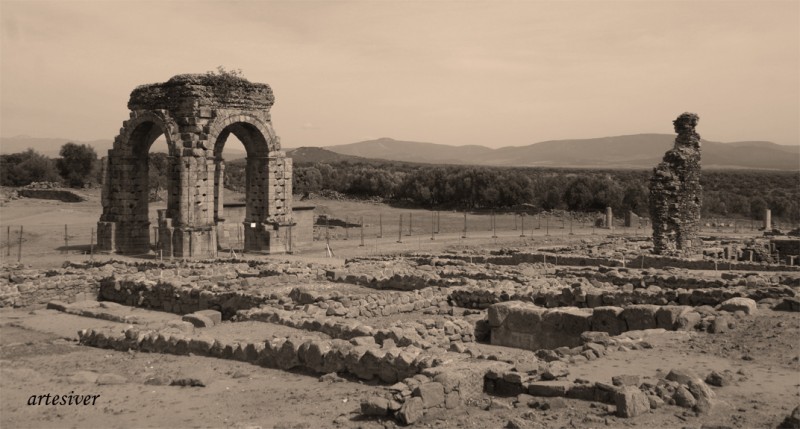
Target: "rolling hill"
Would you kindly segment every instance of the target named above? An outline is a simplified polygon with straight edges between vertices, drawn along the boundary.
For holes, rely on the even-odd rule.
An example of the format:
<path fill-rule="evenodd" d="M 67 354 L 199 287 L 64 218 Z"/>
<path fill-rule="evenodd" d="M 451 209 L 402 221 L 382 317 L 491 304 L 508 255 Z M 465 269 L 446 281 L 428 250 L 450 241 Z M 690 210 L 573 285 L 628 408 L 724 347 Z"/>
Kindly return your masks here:
<path fill-rule="evenodd" d="M 450 146 L 431 143 L 400 141 L 387 138 L 344 145 L 324 147 L 328 150 L 342 154 L 399 161 L 450 164 L 466 164 L 496 166 L 537 166 L 593 168 L 650 168 L 660 162 L 665 152 L 674 145 L 674 135 L 664 134 L 638 134 L 632 135 L 585 139 L 547 141 L 524 146 L 510 146 L 496 149 L 480 146 Z M 800 146 L 784 146 L 762 141 L 725 143 L 703 141 L 703 164 L 704 168 L 721 169 L 735 168 L 755 169 L 800 170 Z"/>
<path fill-rule="evenodd" d="M 298 163 L 310 162 L 365 161 L 372 159 L 420 163 L 482 165 L 489 166 L 527 166 L 593 168 L 621 168 L 630 169 L 651 168 L 661 161 L 665 151 L 672 147 L 675 135 L 665 134 L 638 134 L 612 137 L 546 141 L 524 146 L 509 146 L 496 149 L 476 145 L 452 146 L 432 143 L 397 140 L 386 138 L 336 146 L 289 148 L 283 149 Z M 747 169 L 800 170 L 800 146 L 786 146 L 764 141 L 751 141 L 724 143 L 702 140 L 702 162 L 705 169 Z M 91 145 L 102 158 L 111 147 L 112 140 L 79 141 L 61 138 L 39 138 L 26 136 L 0 138 L 0 153 L 15 153 L 31 148 L 48 156 L 57 157 L 61 146 L 68 142 Z M 224 157 L 229 160 L 245 157 L 244 147 L 238 142 L 226 146 Z M 166 151 L 166 145 L 157 141 L 153 147 L 153 151 Z"/>

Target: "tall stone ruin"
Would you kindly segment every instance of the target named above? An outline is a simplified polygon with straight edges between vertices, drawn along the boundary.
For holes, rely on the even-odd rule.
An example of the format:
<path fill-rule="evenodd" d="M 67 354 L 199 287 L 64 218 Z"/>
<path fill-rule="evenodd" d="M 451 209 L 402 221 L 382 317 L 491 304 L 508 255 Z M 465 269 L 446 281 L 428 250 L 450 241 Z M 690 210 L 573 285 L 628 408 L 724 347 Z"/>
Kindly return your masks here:
<path fill-rule="evenodd" d="M 701 166 L 700 136 L 695 130 L 700 117 L 695 113 L 682 113 L 673 123 L 677 135 L 673 148 L 665 153 L 663 160 L 654 170 L 650 183 L 649 203 L 652 220 L 654 252 L 658 254 L 681 255 L 686 256 L 695 254 L 701 251 L 701 244 L 697 235 L 699 230 L 702 190 L 700 183 Z"/>
<path fill-rule="evenodd" d="M 140 86 L 132 92 L 128 104 L 130 119 L 125 121 L 104 164 L 104 179 L 102 197 L 103 213 L 98 224 L 98 245 L 101 250 L 129 254 L 145 254 L 151 250 L 148 193 L 148 152 L 153 142 L 163 134 L 168 145 L 171 174 L 168 178 L 168 207 L 158 213 L 158 246 L 165 256 L 190 257 L 214 257 L 217 252 L 217 223 L 225 220 L 222 211 L 224 168 L 222 151 L 227 138 L 233 133 L 246 148 L 246 211 L 244 223 L 244 249 L 248 251 L 275 253 L 285 251 L 292 224 L 292 162 L 281 150 L 280 143 L 272 127 L 270 111 L 274 98 L 270 85 L 250 82 L 234 75 L 192 74 L 175 76 L 166 82 Z"/>

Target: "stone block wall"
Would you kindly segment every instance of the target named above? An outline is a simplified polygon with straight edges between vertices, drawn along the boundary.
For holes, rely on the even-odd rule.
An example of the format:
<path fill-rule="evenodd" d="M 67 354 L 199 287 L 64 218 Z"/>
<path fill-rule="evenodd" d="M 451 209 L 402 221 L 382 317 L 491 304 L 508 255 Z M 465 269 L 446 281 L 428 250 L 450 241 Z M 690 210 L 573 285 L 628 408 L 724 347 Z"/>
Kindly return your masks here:
<path fill-rule="evenodd" d="M 650 212 L 652 220 L 654 252 L 658 254 L 673 254 L 692 255 L 700 252 L 702 246 L 698 237 L 702 192 L 700 181 L 700 135 L 694 131 L 700 117 L 692 113 L 684 113 L 673 122 L 677 135 L 674 148 L 665 154 L 663 160 L 654 170 L 650 183 Z"/>
<path fill-rule="evenodd" d="M 98 228 L 98 243 L 101 250 L 131 254 L 141 254 L 150 252 L 148 208 L 148 154 L 151 144 L 163 133 L 169 148 L 171 168 L 169 182 L 167 210 L 159 219 L 159 250 L 169 255 L 180 257 L 215 257 L 217 252 L 216 225 L 223 196 L 222 181 L 224 166 L 221 156 L 225 142 L 232 133 L 243 143 L 248 154 L 247 225 L 257 224 L 245 236 L 245 250 L 273 252 L 285 251 L 286 233 L 282 230 L 292 224 L 291 201 L 292 163 L 280 149 L 280 143 L 272 128 L 269 110 L 275 101 L 271 88 L 265 84 L 252 83 L 234 75 L 178 75 L 164 83 L 141 86 L 132 91 L 129 103 L 130 119 L 124 122 L 106 161 L 102 199 L 103 211 Z"/>

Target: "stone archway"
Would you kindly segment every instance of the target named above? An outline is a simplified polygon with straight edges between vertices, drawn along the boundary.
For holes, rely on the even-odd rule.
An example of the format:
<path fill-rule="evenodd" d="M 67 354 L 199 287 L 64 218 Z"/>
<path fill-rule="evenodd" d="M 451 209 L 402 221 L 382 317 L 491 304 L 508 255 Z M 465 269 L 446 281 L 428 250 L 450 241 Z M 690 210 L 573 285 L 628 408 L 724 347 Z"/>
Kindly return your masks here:
<path fill-rule="evenodd" d="M 280 149 L 280 143 L 272 128 L 269 110 L 275 101 L 270 86 L 233 76 L 232 75 L 178 75 L 166 82 L 137 87 L 131 94 L 128 104 L 131 120 L 125 121 L 105 162 L 103 193 L 103 213 L 98 224 L 98 245 L 102 250 L 130 254 L 149 253 L 149 221 L 147 215 L 147 158 L 150 146 L 161 134 L 165 135 L 170 153 L 171 169 L 167 209 L 158 215 L 159 243 L 165 256 L 190 257 L 214 257 L 217 251 L 216 228 L 222 196 L 224 167 L 220 155 L 226 139 L 232 132 L 243 142 L 248 153 L 247 168 L 247 216 L 245 220 L 245 250 L 275 253 L 284 250 L 293 222 L 291 208 L 291 162 Z"/>

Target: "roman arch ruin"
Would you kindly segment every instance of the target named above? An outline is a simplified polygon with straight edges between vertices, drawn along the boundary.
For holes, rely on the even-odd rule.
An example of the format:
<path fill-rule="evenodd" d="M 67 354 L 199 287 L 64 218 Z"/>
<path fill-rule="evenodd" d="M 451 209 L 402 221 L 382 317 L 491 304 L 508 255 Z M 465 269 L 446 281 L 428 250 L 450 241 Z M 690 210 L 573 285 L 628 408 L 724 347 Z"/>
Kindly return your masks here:
<path fill-rule="evenodd" d="M 148 153 L 153 142 L 163 134 L 168 145 L 171 174 L 168 179 L 168 208 L 158 213 L 158 245 L 165 256 L 188 257 L 214 257 L 217 252 L 217 223 L 222 220 L 224 165 L 221 154 L 227 138 L 232 134 L 242 142 L 246 151 L 246 209 L 244 225 L 244 247 L 246 251 L 274 253 L 284 252 L 293 225 L 292 208 L 292 162 L 281 150 L 279 139 L 272 128 L 270 110 L 275 98 L 269 85 L 250 82 L 232 74 L 177 75 L 166 82 L 139 86 L 131 94 L 128 104 L 130 119 L 125 121 L 106 159 L 102 197 L 103 213 L 98 224 L 98 245 L 102 250 L 127 254 L 145 254 L 151 250 L 148 192 Z"/>

